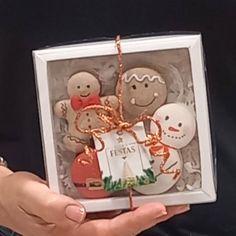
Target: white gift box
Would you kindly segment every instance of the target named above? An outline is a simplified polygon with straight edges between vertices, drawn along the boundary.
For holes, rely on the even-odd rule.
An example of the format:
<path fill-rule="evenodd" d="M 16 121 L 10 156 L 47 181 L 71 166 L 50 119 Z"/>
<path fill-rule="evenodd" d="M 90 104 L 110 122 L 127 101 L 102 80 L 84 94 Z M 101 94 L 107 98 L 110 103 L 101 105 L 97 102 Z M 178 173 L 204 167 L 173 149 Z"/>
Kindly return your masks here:
<path fill-rule="evenodd" d="M 201 38 L 201 34 L 188 34 L 184 35 L 173 35 L 155 36 L 140 38 L 121 39 L 121 45 L 123 53 L 123 67 L 130 68 L 137 66 L 148 66 L 159 70 L 167 82 L 168 92 L 166 103 L 177 102 L 185 103 L 189 109 L 196 118 L 197 132 L 192 142 L 180 151 L 183 173 L 177 184 L 167 191 L 156 195 L 147 195 L 135 194 L 133 198 L 134 206 L 139 206 L 148 202 L 159 201 L 166 205 L 186 204 L 211 202 L 216 200 L 214 169 L 214 161 L 212 148 L 207 95 L 205 77 L 205 69 Z M 68 78 L 74 73 L 83 70 L 87 71 L 92 70 L 98 74 L 103 85 L 102 94 L 107 95 L 114 94 L 113 81 L 118 69 L 116 41 L 114 40 L 89 43 L 83 43 L 49 48 L 33 51 L 35 67 L 42 138 L 47 176 L 51 190 L 71 196 L 80 200 L 88 212 L 94 212 L 129 208 L 129 202 L 126 194 L 116 194 L 110 197 L 101 199 L 82 199 L 70 179 L 70 165 L 76 155 L 66 149 L 61 141 L 61 134 L 67 130 L 67 124 L 56 117 L 52 108 L 58 100 L 68 98 L 66 87 Z"/>

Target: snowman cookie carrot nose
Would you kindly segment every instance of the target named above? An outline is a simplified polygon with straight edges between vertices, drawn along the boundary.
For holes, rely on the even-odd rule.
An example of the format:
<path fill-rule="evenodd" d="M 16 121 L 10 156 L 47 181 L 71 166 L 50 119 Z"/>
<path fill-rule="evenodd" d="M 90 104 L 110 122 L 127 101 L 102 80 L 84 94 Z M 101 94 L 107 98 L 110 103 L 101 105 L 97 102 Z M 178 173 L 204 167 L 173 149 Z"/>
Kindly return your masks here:
<path fill-rule="evenodd" d="M 195 119 L 191 113 L 188 109 L 184 104 L 176 103 L 170 103 L 172 104 L 167 104 L 161 107 L 155 112 L 153 116 L 156 121 L 157 119 L 162 129 L 162 133 L 161 142 L 171 147 L 178 149 L 182 148 L 188 144 L 193 138 L 196 130 L 196 123 Z M 150 129 L 154 131 L 155 127 L 152 125 Z"/>
<path fill-rule="evenodd" d="M 175 128 L 171 126 L 168 128 L 169 131 L 178 132 L 181 130 Z"/>

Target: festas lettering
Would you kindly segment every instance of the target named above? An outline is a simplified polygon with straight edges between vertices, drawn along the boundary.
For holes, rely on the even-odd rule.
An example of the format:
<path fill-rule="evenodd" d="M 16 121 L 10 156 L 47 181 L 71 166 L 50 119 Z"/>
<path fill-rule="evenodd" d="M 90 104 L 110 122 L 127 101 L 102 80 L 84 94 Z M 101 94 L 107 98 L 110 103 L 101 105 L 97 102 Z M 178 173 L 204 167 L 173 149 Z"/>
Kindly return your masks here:
<path fill-rule="evenodd" d="M 124 146 L 113 149 L 112 149 L 109 151 L 110 155 L 110 157 L 118 157 L 125 158 L 130 154 L 132 154 L 138 151 L 137 149 L 137 145 L 131 145 L 127 146 Z"/>

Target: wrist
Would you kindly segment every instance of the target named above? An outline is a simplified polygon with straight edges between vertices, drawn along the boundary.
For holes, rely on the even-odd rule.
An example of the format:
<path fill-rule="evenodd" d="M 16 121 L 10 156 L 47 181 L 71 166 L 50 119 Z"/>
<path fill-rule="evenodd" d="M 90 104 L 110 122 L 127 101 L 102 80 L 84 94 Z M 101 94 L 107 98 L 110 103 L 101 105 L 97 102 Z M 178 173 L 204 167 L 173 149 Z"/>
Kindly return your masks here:
<path fill-rule="evenodd" d="M 12 172 L 11 170 L 7 168 L 7 163 L 2 156 L 1 158 L 0 156 L 0 194 L 1 192 L 0 199 L 0 225 L 5 225 L 4 222 L 6 219 L 6 213 L 5 215 L 3 200 L 5 195 L 4 192 L 4 184 L 6 177 L 13 173 Z"/>
<path fill-rule="evenodd" d="M 3 203 L 5 198 L 4 183 L 7 176 L 11 174 L 11 172 L 7 167 L 1 166 L 0 167 L 0 193 L 1 191 L 0 200 L 0 225 L 6 226 L 6 221 L 5 223 L 6 218 L 6 214 L 4 206 L 5 204 Z"/>

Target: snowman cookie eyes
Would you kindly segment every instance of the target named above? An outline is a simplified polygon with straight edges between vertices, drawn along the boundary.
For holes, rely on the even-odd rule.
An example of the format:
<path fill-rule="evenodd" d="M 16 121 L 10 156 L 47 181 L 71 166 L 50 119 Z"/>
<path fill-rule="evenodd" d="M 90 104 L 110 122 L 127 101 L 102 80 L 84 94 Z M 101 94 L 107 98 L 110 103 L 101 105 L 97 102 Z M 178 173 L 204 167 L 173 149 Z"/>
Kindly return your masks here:
<path fill-rule="evenodd" d="M 180 123 L 176 122 L 179 124 L 170 126 L 166 129 L 169 131 L 165 131 L 164 129 L 162 130 L 163 134 L 163 135 L 167 135 L 170 138 L 176 139 L 180 139 L 186 136 L 184 133 L 182 136 L 178 136 L 179 133 L 181 132 L 182 122 L 178 122 Z M 169 115 L 166 115 L 164 119 L 165 122 L 170 121 L 171 123 L 171 119 Z"/>

